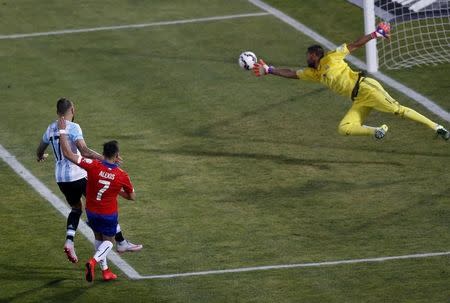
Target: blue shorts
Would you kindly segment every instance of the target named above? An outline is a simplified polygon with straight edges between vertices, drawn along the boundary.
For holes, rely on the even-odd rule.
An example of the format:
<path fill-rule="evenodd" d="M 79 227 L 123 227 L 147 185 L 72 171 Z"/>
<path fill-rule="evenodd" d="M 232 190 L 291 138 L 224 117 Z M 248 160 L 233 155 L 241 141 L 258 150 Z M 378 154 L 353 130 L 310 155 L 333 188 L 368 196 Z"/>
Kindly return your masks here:
<path fill-rule="evenodd" d="M 111 237 L 115 235 L 117 231 L 118 219 L 118 213 L 113 214 L 109 215 L 103 215 L 90 212 L 87 209 L 86 212 L 88 221 L 87 223 L 91 228 L 94 232 L 102 234 Z"/>

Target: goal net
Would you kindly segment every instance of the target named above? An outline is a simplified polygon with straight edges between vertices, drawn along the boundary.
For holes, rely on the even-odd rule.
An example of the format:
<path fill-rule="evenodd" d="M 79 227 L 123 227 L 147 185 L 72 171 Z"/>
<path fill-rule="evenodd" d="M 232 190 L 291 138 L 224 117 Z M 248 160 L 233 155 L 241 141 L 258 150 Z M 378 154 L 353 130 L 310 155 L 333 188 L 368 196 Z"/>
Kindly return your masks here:
<path fill-rule="evenodd" d="M 389 69 L 396 69 L 405 68 L 417 65 L 434 65 L 450 62 L 450 0 L 375 0 L 375 13 L 377 17 L 377 21 L 388 21 L 391 25 L 391 41 L 384 40 L 379 40 L 377 44 L 379 66 Z"/>

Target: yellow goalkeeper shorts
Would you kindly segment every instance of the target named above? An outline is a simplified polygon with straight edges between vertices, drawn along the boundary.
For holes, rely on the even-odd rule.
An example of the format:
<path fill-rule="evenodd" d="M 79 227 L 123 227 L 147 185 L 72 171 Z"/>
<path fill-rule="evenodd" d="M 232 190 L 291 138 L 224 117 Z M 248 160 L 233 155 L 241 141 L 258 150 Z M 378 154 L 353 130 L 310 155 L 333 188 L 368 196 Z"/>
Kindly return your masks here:
<path fill-rule="evenodd" d="M 362 125 L 365 119 L 372 109 L 382 112 L 397 114 L 399 114 L 402 108 L 399 103 L 386 92 L 379 82 L 371 78 L 364 78 L 360 83 L 358 94 L 354 100 L 350 109 L 344 117 L 340 124 L 357 124 Z"/>

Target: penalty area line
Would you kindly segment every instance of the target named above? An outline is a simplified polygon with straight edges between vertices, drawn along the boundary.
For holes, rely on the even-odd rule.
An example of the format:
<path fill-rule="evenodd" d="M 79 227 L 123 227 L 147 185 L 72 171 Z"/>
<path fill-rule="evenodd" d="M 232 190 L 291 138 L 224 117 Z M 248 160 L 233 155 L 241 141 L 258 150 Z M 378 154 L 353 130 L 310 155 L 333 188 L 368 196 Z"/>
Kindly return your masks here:
<path fill-rule="evenodd" d="M 441 252 L 429 253 L 415 254 L 396 256 L 381 257 L 360 259 L 356 259 L 333 261 L 328 261 L 311 263 L 289 264 L 274 265 L 253 267 L 246 267 L 233 269 L 215 270 L 173 274 L 151 275 L 143 275 L 138 279 L 166 279 L 183 277 L 198 276 L 212 275 L 232 273 L 238 273 L 260 271 L 268 270 L 287 269 L 296 268 L 317 267 L 339 265 L 349 264 L 366 263 L 382 262 L 394 260 L 401 260 L 445 256 L 450 255 L 450 251 L 446 252 Z"/>
<path fill-rule="evenodd" d="M 165 21 L 148 23 L 136 24 L 121 25 L 115 26 L 109 26 L 90 28 L 79 29 L 65 30 L 20 34 L 0 35 L 0 40 L 13 39 L 17 39 L 37 37 L 44 36 L 61 35 L 81 33 L 104 31 L 110 31 L 115 30 L 144 28 L 148 27 L 161 26 L 183 24 L 216 21 L 233 19 L 253 17 L 264 16 L 270 15 L 268 12 L 260 12 L 256 13 L 251 13 L 230 15 L 207 17 L 204 18 L 186 19 L 170 21 Z"/>
<path fill-rule="evenodd" d="M 37 192 L 46 200 L 66 218 L 70 212 L 70 208 L 46 186 L 40 181 L 27 169 L 11 154 L 0 144 L 0 158 L 11 167 L 13 171 L 17 174 Z M 131 279 L 137 279 L 141 277 L 139 273 L 133 268 L 115 252 L 111 251 L 108 255 L 108 259 L 114 264 Z M 94 245 L 94 237 L 92 231 L 83 220 L 80 220 L 79 225 L 77 230 L 82 234 Z M 61 253 L 63 252 L 62 245 L 61 247 Z"/>

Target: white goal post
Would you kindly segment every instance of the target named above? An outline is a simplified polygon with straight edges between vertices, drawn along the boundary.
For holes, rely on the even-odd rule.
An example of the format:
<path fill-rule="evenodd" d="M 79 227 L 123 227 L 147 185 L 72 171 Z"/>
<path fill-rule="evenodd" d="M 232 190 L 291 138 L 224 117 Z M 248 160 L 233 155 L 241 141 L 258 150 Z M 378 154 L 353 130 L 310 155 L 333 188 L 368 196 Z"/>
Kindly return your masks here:
<path fill-rule="evenodd" d="M 370 41 L 366 46 L 366 60 L 368 72 L 376 72 L 379 66 L 388 69 L 397 69 L 406 68 L 418 65 L 436 65 L 442 63 L 450 63 L 450 0 L 347 0 L 364 8 L 365 34 L 374 32 L 376 23 L 382 21 L 391 23 L 392 37 L 391 41 L 386 40 Z"/>
<path fill-rule="evenodd" d="M 371 73 L 377 72 L 379 67 L 378 63 L 377 42 L 375 38 L 366 44 L 366 57 L 367 71 Z M 375 19 L 374 0 L 364 0 L 363 8 L 364 10 L 364 26 L 365 34 L 371 34 L 375 29 Z"/>

